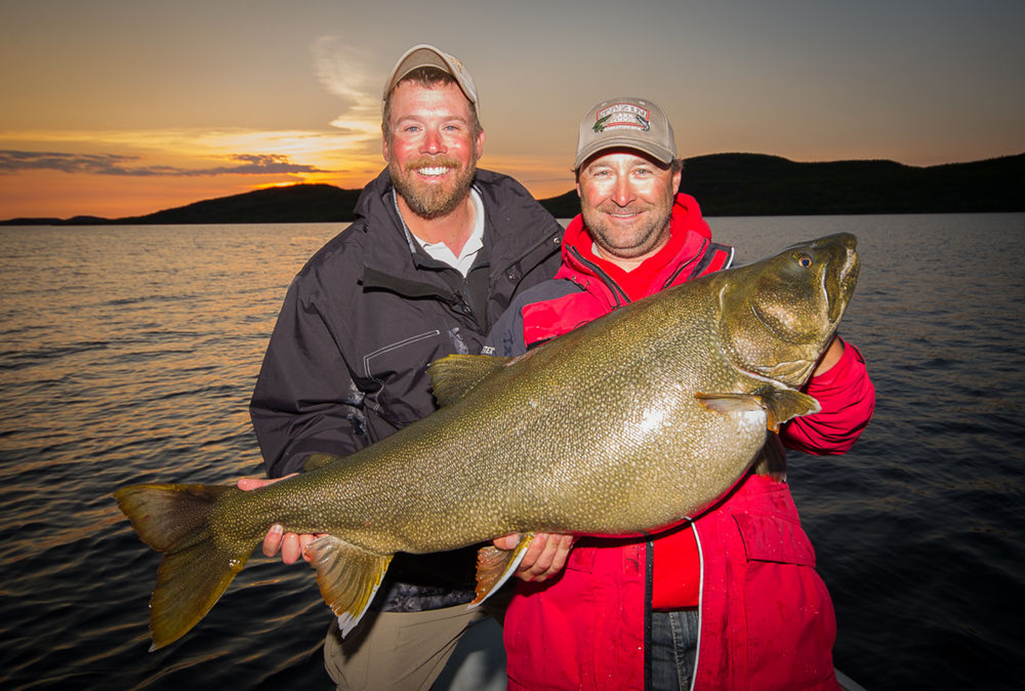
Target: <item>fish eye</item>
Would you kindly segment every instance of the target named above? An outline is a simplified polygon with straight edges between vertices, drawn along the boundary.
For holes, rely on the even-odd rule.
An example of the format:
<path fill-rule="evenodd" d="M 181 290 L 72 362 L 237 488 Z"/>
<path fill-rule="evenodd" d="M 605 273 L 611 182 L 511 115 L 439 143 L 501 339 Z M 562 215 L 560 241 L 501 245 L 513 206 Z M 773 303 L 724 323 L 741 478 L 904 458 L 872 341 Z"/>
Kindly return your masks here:
<path fill-rule="evenodd" d="M 799 265 L 804 268 L 808 268 L 812 266 L 813 261 L 811 257 L 806 254 L 801 254 L 796 256 L 796 260 Z"/>

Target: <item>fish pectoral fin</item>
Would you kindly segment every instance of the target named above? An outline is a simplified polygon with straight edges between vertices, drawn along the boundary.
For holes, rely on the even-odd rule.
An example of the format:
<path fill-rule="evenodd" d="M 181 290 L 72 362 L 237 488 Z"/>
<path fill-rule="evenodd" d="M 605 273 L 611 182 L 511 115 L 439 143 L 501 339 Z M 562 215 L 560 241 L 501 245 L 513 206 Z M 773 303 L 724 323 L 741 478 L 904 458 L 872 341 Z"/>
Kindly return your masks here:
<path fill-rule="evenodd" d="M 443 407 L 461 398 L 478 383 L 494 372 L 504 367 L 512 358 L 478 355 L 466 355 L 456 354 L 447 356 L 433 362 L 428 366 L 433 392 L 438 404 Z"/>
<path fill-rule="evenodd" d="M 499 590 L 502 586 L 516 570 L 523 558 L 534 536 L 531 532 L 522 535 L 519 543 L 511 550 L 502 550 L 491 544 L 481 548 L 478 552 L 476 580 L 476 597 L 468 606 L 475 607 Z"/>
<path fill-rule="evenodd" d="M 700 405 L 709 410 L 725 415 L 741 414 L 756 411 L 764 411 L 765 407 L 759 396 L 752 394 L 722 393 L 709 394 L 698 392 L 695 397 Z"/>
<path fill-rule="evenodd" d="M 783 389 L 771 388 L 759 393 L 768 414 L 767 427 L 771 432 L 778 432 L 780 425 L 795 417 L 817 413 L 822 409 L 815 398 L 794 389 Z"/>
<path fill-rule="evenodd" d="M 707 409 L 726 415 L 744 413 L 760 409 L 766 412 L 766 427 L 773 432 L 778 432 L 780 425 L 795 417 L 819 412 L 821 408 L 816 399 L 797 390 L 771 387 L 767 387 L 753 393 L 715 393 L 709 394 L 698 392 L 695 397 L 701 405 Z"/>
<path fill-rule="evenodd" d="M 304 462 L 302 471 L 307 472 L 321 468 L 342 457 L 327 453 L 321 452 L 316 452 L 309 455 Z"/>
<path fill-rule="evenodd" d="M 374 554 L 332 535 L 317 538 L 306 549 L 311 558 L 311 565 L 316 569 L 318 586 L 325 601 L 338 618 L 339 628 L 343 637 L 352 631 L 364 615 L 383 579 L 393 555 Z"/>

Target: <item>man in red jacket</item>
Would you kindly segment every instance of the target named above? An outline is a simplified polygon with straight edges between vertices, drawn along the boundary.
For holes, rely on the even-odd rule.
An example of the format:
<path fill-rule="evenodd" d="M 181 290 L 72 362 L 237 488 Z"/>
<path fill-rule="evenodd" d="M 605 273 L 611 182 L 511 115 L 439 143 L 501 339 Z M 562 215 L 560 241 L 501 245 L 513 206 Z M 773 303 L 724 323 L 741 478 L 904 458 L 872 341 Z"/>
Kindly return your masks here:
<path fill-rule="evenodd" d="M 814 551 L 799 522 L 782 467 L 758 466 L 713 507 L 690 522 L 649 539 L 605 539 L 543 534 L 535 539 L 517 572 L 521 581 L 503 623 L 510 689 L 831 689 L 838 687 L 830 655 L 837 627 L 829 594 L 815 570 Z M 522 294 L 493 329 L 484 352 L 512 357 L 630 302 L 729 265 L 733 249 L 714 243 L 695 199 L 678 193 L 682 169 L 670 123 L 658 105 L 644 99 L 616 98 L 599 104 L 586 113 L 580 127 L 575 167 L 582 212 L 566 229 L 562 251 L 563 264 L 555 278 Z M 836 337 L 803 390 L 820 401 L 822 412 L 792 420 L 778 435 L 784 446 L 816 454 L 837 454 L 848 450 L 866 425 L 874 407 L 874 391 L 859 351 Z M 496 539 L 497 547 L 512 548 L 518 536 Z"/>

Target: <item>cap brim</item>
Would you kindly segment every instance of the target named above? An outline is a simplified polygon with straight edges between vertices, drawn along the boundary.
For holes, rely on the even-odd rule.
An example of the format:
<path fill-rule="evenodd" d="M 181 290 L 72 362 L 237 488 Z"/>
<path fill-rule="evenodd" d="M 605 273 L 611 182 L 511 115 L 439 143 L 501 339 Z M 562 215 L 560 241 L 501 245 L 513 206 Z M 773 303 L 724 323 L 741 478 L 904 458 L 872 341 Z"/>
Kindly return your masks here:
<path fill-rule="evenodd" d="M 590 144 L 577 154 L 574 170 L 578 169 L 591 158 L 604 151 L 617 148 L 629 149 L 646 154 L 663 164 L 670 165 L 676 157 L 675 153 L 662 147 L 647 143 L 638 143 L 636 138 L 630 137 L 608 137 Z"/>

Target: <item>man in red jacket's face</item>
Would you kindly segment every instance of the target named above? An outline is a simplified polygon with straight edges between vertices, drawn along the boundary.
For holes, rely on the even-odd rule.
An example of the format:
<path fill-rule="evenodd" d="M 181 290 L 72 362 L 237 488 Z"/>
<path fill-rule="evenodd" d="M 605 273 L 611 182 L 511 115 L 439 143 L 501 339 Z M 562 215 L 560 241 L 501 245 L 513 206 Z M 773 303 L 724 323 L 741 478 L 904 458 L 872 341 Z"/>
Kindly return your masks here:
<path fill-rule="evenodd" d="M 622 148 L 602 151 L 585 162 L 578 172 L 576 188 L 580 197 L 583 220 L 597 247 L 598 254 L 618 264 L 623 259 L 633 267 L 659 250 L 670 238 L 670 222 L 675 197 L 682 175 L 677 165 L 662 163 L 639 151 Z"/>

